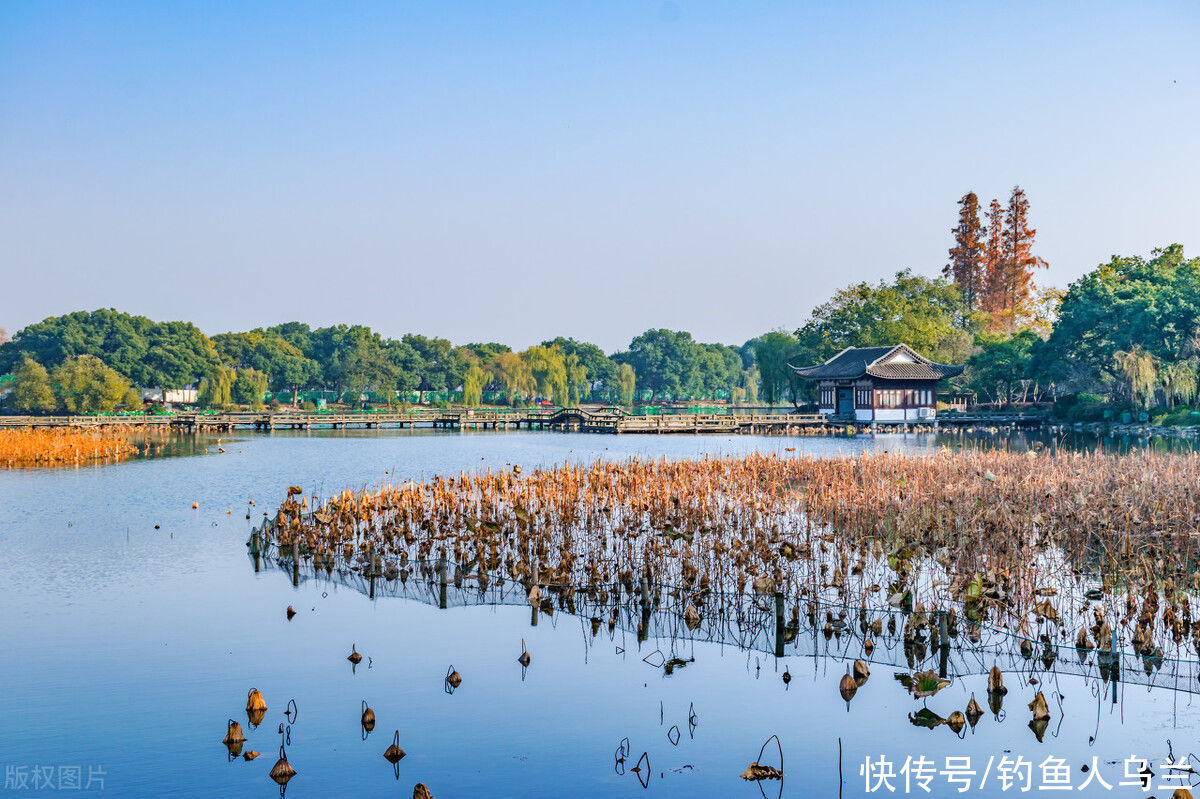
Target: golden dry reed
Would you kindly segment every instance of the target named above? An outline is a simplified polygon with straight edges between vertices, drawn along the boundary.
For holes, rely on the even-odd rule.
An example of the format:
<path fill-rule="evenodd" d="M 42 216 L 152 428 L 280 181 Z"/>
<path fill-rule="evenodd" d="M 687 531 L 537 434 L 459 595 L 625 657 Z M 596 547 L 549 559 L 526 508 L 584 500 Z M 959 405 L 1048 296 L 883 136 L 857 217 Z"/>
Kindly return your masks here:
<path fill-rule="evenodd" d="M 139 449 L 123 435 L 107 431 L 72 428 L 20 428 L 0 431 L 0 466 L 9 467 L 54 466 L 80 465 L 101 462 L 118 462 L 138 453 Z"/>
<path fill-rule="evenodd" d="M 603 462 L 522 473 L 518 470 L 439 478 L 338 495 L 322 501 L 289 495 L 275 519 L 274 535 L 285 552 L 294 541 L 315 566 L 331 570 L 336 562 L 380 570 L 441 558 L 488 576 L 510 577 L 536 587 L 556 585 L 593 594 L 643 579 L 675 587 L 686 600 L 700 603 L 709 591 L 772 593 L 852 607 L 902 608 L 920 615 L 936 609 L 1042 641 L 1108 649 L 1116 639 L 1150 655 L 1168 638 L 1180 646 L 1193 635 L 1189 597 L 1198 587 L 1196 558 L 1200 534 L 1200 454 L 1019 453 L 993 450 L 830 459 L 759 454 L 705 460 Z"/>

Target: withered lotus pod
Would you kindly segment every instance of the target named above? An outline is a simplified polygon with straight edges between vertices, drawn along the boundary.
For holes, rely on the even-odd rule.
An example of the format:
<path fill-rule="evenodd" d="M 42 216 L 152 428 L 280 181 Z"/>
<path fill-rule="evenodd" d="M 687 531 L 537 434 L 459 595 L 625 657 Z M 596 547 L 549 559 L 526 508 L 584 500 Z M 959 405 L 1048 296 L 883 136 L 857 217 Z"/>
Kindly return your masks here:
<path fill-rule="evenodd" d="M 860 686 L 867 681 L 870 675 L 870 670 L 867 664 L 861 660 L 855 660 L 853 667 L 853 674 L 856 684 Z"/>
<path fill-rule="evenodd" d="M 961 711 L 953 711 L 947 719 L 946 723 L 956 734 L 962 731 L 966 723 L 966 719 L 964 715 Z"/>
<path fill-rule="evenodd" d="M 978 720 L 983 714 L 983 710 L 976 700 L 973 693 L 966 709 L 966 717 L 973 729 Z"/>
<path fill-rule="evenodd" d="M 285 749 L 281 745 L 279 754 L 279 758 L 269 773 L 270 778 L 280 785 L 284 785 L 297 773 L 287 760 Z"/>
<path fill-rule="evenodd" d="M 395 764 L 404 757 L 406 753 L 399 745 L 399 734 L 397 729 L 394 734 L 392 744 L 383 752 L 383 757 L 391 763 Z"/>
<path fill-rule="evenodd" d="M 296 615 L 296 611 L 293 607 L 289 605 L 286 610 L 286 616 L 289 621 Z"/>
<path fill-rule="evenodd" d="M 445 679 L 448 684 L 453 688 L 457 688 L 462 682 L 462 677 L 452 665 Z"/>
<path fill-rule="evenodd" d="M 362 661 L 362 655 L 356 651 L 356 645 L 352 644 L 352 651 L 347 658 L 351 663 L 356 665 Z"/>
<path fill-rule="evenodd" d="M 775 780 L 781 780 L 783 775 L 779 769 L 754 762 L 750 764 L 740 776 L 743 780 L 752 781 L 758 781 L 770 779 Z"/>
<path fill-rule="evenodd" d="M 249 750 L 242 754 L 244 761 L 251 761 L 259 757 L 260 753 L 254 750 Z"/>
<path fill-rule="evenodd" d="M 1040 690 L 1028 706 L 1033 713 L 1034 720 L 1048 720 L 1050 716 L 1048 705 L 1043 693 Z"/>
<path fill-rule="evenodd" d="M 526 648 L 524 639 L 522 639 L 522 652 L 517 661 L 524 667 L 528 667 L 531 662 L 531 657 Z"/>
<path fill-rule="evenodd" d="M 700 615 L 694 606 L 689 604 L 685 611 L 684 618 L 685 624 L 689 630 L 694 631 L 701 626 L 701 619 Z"/>
<path fill-rule="evenodd" d="M 1007 693 L 1007 689 L 1004 685 L 1002 674 L 998 667 L 995 663 L 989 672 L 988 681 L 988 693 L 991 694 L 1003 695 Z"/>
<path fill-rule="evenodd" d="M 265 712 L 267 709 L 267 704 L 263 695 L 258 689 L 252 688 L 248 693 L 246 706 L 246 710 L 248 714 L 252 712 Z"/>
<path fill-rule="evenodd" d="M 855 696 L 858 687 L 853 677 L 849 673 L 845 673 L 841 679 L 839 686 L 839 692 L 844 701 L 849 702 Z"/>
<path fill-rule="evenodd" d="M 365 699 L 362 700 L 361 719 L 361 724 L 368 733 L 374 729 L 376 723 L 375 712 L 367 704 Z"/>
<path fill-rule="evenodd" d="M 870 639 L 866 639 L 863 647 L 864 653 L 868 656 L 872 654 L 874 647 L 873 641 Z"/>
<path fill-rule="evenodd" d="M 232 744 L 241 743 L 246 740 L 241 725 L 233 719 L 228 719 L 227 734 L 221 742 L 228 746 Z"/>
<path fill-rule="evenodd" d="M 414 786 L 413 795 L 413 799 L 433 799 L 432 795 L 424 783 L 418 783 Z M 520 467 L 513 467 L 518 469 Z"/>

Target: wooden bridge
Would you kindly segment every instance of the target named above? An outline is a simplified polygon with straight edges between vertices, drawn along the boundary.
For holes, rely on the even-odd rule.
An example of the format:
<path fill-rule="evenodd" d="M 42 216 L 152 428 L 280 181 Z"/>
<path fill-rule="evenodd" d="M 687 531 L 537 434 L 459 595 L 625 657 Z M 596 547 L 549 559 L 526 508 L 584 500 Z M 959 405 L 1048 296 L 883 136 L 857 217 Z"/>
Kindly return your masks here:
<path fill-rule="evenodd" d="M 618 408 L 606 407 L 597 409 L 567 408 L 556 410 L 446 410 L 426 409 L 392 412 L 314 412 L 292 411 L 61 416 L 0 416 L 0 427 L 64 427 L 87 428 L 122 427 L 170 428 L 191 433 L 242 430 L 306 430 L 320 428 L 406 428 L 425 427 L 445 429 L 519 429 L 618 434 L 625 433 L 669 434 L 797 432 L 801 428 L 826 428 L 840 425 L 818 414 L 718 414 L 712 413 L 631 415 Z"/>

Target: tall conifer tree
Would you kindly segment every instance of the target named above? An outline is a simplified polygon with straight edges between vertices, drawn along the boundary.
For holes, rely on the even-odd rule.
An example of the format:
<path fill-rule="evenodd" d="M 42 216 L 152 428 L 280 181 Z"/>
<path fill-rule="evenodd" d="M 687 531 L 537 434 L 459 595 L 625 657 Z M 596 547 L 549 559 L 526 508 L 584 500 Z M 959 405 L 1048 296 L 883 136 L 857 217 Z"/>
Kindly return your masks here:
<path fill-rule="evenodd" d="M 1003 257 L 1004 251 L 1004 210 L 998 200 L 993 198 L 989 206 L 986 243 L 984 247 L 983 286 L 982 299 L 979 307 L 991 317 L 1002 311 L 1004 291 Z"/>
<path fill-rule="evenodd" d="M 966 315 L 979 307 L 984 288 L 984 255 L 978 198 L 974 192 L 968 192 L 959 201 L 959 214 L 958 225 L 951 231 L 954 235 L 954 245 L 949 250 L 949 263 L 943 268 L 943 274 L 954 282 L 962 292 L 965 312 L 962 325 L 966 326 Z"/>
<path fill-rule="evenodd" d="M 1028 217 L 1029 202 L 1023 190 L 1018 186 L 1013 187 L 1005 217 L 1004 230 L 1004 250 L 1003 254 L 1005 279 L 1005 310 L 1009 314 L 1008 327 L 1013 327 L 1019 319 L 1027 314 L 1033 295 L 1033 269 L 1048 267 L 1047 261 L 1031 253 L 1037 231 L 1030 227 Z"/>

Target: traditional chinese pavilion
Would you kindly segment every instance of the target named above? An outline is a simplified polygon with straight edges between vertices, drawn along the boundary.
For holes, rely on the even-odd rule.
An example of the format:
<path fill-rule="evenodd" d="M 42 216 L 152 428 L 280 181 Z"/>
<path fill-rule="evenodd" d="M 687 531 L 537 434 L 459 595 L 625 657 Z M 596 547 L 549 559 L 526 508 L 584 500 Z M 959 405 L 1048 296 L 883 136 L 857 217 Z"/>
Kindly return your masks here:
<path fill-rule="evenodd" d="M 791 367 L 798 376 L 818 382 L 819 388 L 819 413 L 866 423 L 915 423 L 932 421 L 936 416 L 937 390 L 938 381 L 961 374 L 965 367 L 936 363 L 922 356 L 906 344 L 892 346 L 874 347 L 848 347 L 821 364 L 807 367 Z"/>

